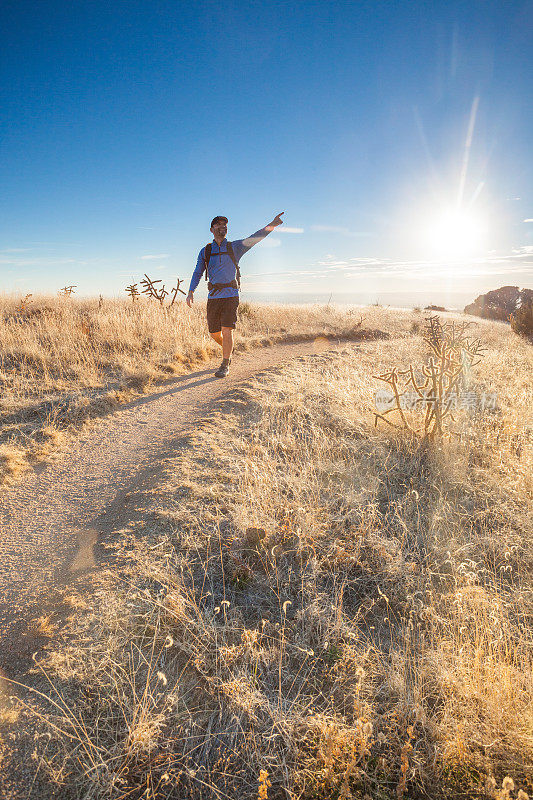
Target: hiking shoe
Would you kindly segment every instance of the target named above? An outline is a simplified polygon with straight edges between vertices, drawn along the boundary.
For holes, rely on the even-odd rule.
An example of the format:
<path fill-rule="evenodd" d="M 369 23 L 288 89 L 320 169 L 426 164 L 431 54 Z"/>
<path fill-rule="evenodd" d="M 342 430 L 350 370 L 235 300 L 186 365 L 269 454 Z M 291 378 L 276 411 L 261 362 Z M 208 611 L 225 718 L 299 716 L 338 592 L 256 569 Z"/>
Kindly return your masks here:
<path fill-rule="evenodd" d="M 219 368 L 214 374 L 217 378 L 218 377 L 222 378 L 227 376 L 229 371 L 229 364 L 230 360 L 226 359 L 223 359 L 221 364 Z"/>

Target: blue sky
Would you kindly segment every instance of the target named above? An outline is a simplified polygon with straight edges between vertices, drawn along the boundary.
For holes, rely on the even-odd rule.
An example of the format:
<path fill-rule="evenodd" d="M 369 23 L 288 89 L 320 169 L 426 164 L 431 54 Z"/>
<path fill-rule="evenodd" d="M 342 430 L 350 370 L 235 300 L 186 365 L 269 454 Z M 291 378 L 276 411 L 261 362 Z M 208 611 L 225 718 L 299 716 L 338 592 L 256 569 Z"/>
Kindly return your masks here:
<path fill-rule="evenodd" d="M 229 239 L 249 235 L 285 210 L 285 225 L 242 259 L 243 297 L 307 299 L 333 294 L 333 300 L 403 304 L 431 301 L 458 307 L 481 292 L 507 284 L 533 286 L 533 107 L 533 2 L 377 2 L 160 2 L 48 2 L 4 1 L 1 14 L 0 83 L 1 142 L 0 147 L 0 291 L 54 293 L 66 283 L 77 284 L 78 295 L 122 295 L 125 285 L 147 273 L 172 285 L 177 276 L 189 280 L 200 248 L 210 239 L 209 222 L 216 213 L 229 216 Z"/>

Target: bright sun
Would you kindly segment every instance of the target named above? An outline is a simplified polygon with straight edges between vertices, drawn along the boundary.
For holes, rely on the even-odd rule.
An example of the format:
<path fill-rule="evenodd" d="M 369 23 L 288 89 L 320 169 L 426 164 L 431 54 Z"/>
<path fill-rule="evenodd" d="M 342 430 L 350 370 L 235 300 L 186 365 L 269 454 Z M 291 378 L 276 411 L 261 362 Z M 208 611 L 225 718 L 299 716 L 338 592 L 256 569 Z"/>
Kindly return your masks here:
<path fill-rule="evenodd" d="M 486 237 L 486 226 L 480 217 L 465 209 L 448 209 L 429 219 L 423 230 L 424 243 L 434 257 L 440 259 L 461 259 L 473 255 L 484 248 Z"/>

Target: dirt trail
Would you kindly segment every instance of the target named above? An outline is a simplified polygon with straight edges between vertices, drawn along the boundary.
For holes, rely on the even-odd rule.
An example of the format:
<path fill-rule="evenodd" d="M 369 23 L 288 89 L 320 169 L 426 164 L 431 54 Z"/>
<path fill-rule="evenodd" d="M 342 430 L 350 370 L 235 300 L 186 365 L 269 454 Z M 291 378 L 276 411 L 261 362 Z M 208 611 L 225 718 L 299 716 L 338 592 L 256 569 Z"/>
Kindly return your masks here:
<path fill-rule="evenodd" d="M 56 587 L 64 582 L 72 572 L 92 565 L 93 549 L 107 514 L 124 505 L 126 495 L 140 485 L 147 470 L 153 470 L 172 449 L 172 443 L 195 418 L 204 414 L 208 404 L 254 374 L 292 358 L 316 353 L 317 345 L 313 342 L 279 345 L 274 347 L 235 354 L 229 377 L 221 380 L 213 376 L 218 360 L 189 375 L 171 379 L 151 393 L 122 406 L 117 412 L 98 421 L 92 429 L 72 440 L 67 451 L 56 453 L 52 461 L 27 474 L 20 485 L 0 492 L 0 669 L 9 675 L 18 672 L 28 620 L 37 618 Z M 25 646 L 29 653 L 39 646 L 35 639 Z M 329 342 L 326 349 L 335 348 L 335 343 Z M 318 347 L 324 350 L 323 340 Z"/>

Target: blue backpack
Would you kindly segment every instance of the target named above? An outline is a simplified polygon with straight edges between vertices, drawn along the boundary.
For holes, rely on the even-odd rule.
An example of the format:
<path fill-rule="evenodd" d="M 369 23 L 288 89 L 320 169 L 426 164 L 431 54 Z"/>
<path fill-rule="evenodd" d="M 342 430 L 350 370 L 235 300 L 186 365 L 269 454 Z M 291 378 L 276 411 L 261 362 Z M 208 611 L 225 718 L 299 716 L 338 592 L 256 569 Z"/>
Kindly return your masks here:
<path fill-rule="evenodd" d="M 224 288 L 232 287 L 240 290 L 240 270 L 234 254 L 230 240 L 226 244 L 227 248 L 226 253 L 229 255 L 236 268 L 236 279 L 228 283 L 210 283 L 208 276 L 208 267 L 212 251 L 212 243 L 208 243 L 205 247 L 204 254 L 204 268 L 205 280 L 208 281 L 208 290 L 210 291 L 214 290 L 216 292 Z"/>

